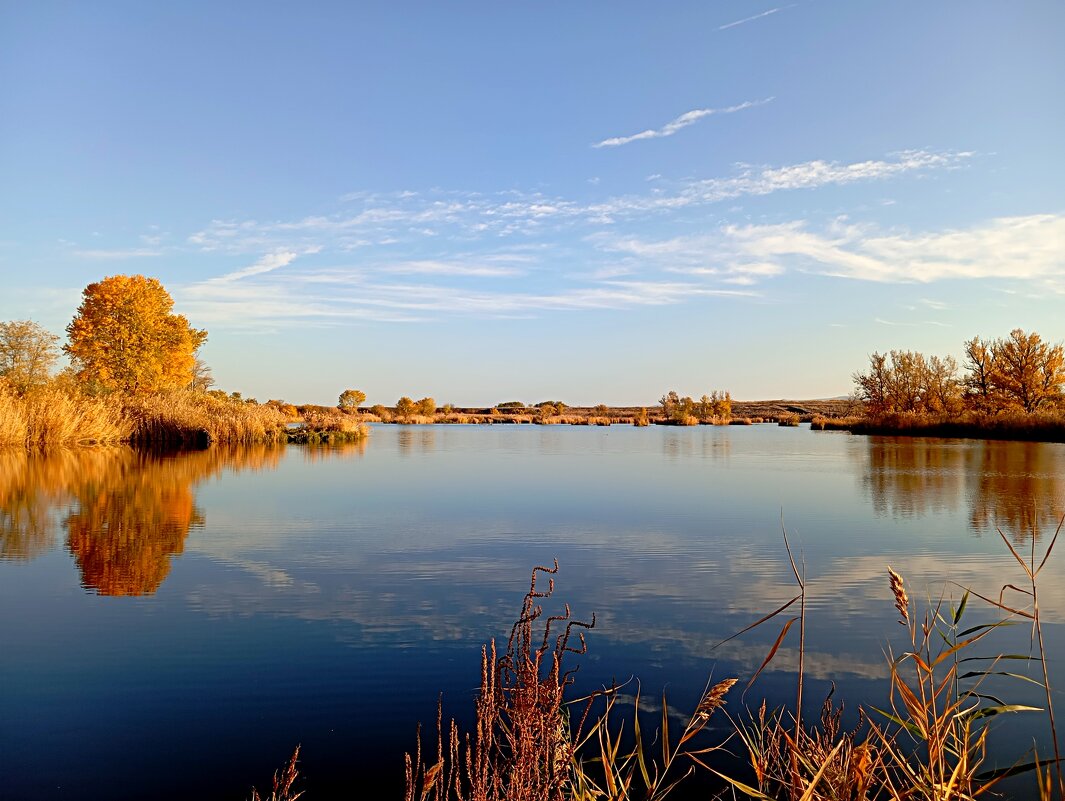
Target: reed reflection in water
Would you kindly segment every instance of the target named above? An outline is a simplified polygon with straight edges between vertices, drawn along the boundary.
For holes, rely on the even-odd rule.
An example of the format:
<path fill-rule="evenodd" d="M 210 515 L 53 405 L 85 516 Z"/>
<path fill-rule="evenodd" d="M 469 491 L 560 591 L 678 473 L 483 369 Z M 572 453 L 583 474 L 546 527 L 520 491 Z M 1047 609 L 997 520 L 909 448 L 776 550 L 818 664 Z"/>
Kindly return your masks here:
<path fill-rule="evenodd" d="M 76 449 L 37 454 L 9 451 L 0 453 L 0 559 L 30 560 L 52 549 L 60 532 L 65 534 L 66 549 L 76 561 L 83 588 L 104 596 L 141 596 L 155 594 L 168 575 L 172 558 L 181 554 L 189 532 L 205 524 L 204 512 L 196 505 L 195 489 L 203 482 L 226 471 L 273 470 L 289 451 L 283 446 L 262 444 L 229 448 L 167 453 L 121 448 Z M 339 446 L 299 448 L 308 461 L 365 451 L 365 440 Z"/>
<path fill-rule="evenodd" d="M 1050 533 L 1065 512 L 1065 447 L 1044 443 L 873 436 L 868 438 L 867 449 L 853 452 L 862 460 L 862 483 L 869 495 L 874 512 L 881 517 L 922 517 L 933 514 L 953 513 L 967 505 L 970 531 L 979 536 L 1000 529 L 1018 543 Z"/>

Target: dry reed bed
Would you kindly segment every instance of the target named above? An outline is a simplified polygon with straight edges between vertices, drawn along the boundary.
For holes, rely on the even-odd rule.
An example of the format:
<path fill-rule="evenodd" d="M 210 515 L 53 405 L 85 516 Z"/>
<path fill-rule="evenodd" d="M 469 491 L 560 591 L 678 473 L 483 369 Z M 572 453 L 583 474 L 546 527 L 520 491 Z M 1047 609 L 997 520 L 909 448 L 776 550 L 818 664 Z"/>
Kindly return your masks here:
<path fill-rule="evenodd" d="M 863 419 L 857 416 L 833 417 L 828 417 L 821 415 L 815 415 L 811 421 L 811 429 L 820 431 L 831 430 L 838 430 L 849 431 Z"/>
<path fill-rule="evenodd" d="M 111 443 L 127 440 L 132 432 L 130 422 L 123 414 L 121 408 L 103 399 L 84 397 L 56 388 L 46 388 L 25 396 L 18 396 L 0 383 L 0 445 L 34 448 L 89 443 Z"/>
<path fill-rule="evenodd" d="M 1006 412 L 995 414 L 968 412 L 955 416 L 935 415 L 897 414 L 859 418 L 848 429 L 856 434 L 882 434 L 908 436 L 966 437 L 975 438 L 1054 442 L 1065 442 L 1065 411 L 1053 411 L 1040 413 Z"/>
<path fill-rule="evenodd" d="M 211 443 L 237 444 L 356 439 L 366 435 L 367 430 L 358 419 L 335 410 L 308 411 L 301 425 L 292 428 L 290 415 L 278 405 L 246 403 L 189 391 L 176 391 L 132 398 L 113 395 L 102 397 L 87 396 L 73 388 L 52 386 L 19 397 L 0 382 L 0 445 L 36 449 L 72 445 L 122 443 L 176 447 L 203 447 Z"/>

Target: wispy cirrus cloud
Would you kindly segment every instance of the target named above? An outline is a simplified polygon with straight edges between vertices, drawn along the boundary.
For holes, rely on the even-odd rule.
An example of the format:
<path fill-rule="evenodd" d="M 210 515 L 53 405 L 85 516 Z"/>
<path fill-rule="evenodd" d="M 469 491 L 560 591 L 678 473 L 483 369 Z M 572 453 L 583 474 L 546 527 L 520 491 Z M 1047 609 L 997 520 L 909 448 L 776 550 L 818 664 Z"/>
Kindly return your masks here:
<path fill-rule="evenodd" d="M 538 192 L 511 191 L 488 194 L 442 191 L 421 193 L 361 194 L 349 201 L 362 207 L 289 220 L 265 221 L 216 220 L 188 237 L 188 244 L 202 251 L 238 254 L 305 250 L 319 245 L 330 251 L 353 253 L 442 237 L 461 243 L 506 239 L 526 242 L 576 226 L 591 228 L 614 225 L 629 219 L 645 219 L 648 214 L 665 215 L 733 199 L 889 180 L 900 176 L 961 168 L 974 156 L 973 152 L 908 150 L 879 159 L 845 162 L 818 159 L 781 166 L 739 165 L 732 175 L 671 182 L 659 177 L 646 192 L 610 196 L 586 203 Z"/>
<path fill-rule="evenodd" d="M 928 232 L 912 232 L 904 229 L 885 232 L 874 226 L 837 221 L 821 232 L 812 231 L 801 221 L 781 225 L 730 227 L 726 237 L 739 252 L 776 262 L 791 257 L 811 271 L 864 281 L 922 283 L 953 279 L 1010 279 L 1041 282 L 1061 292 L 1065 287 L 1065 214 L 1042 214 L 996 218 L 970 227 Z"/>
<path fill-rule="evenodd" d="M 510 317 L 589 309 L 614 310 L 685 303 L 700 298 L 760 298 L 759 287 L 786 271 L 802 270 L 873 278 L 890 257 L 877 254 L 894 235 L 898 249 L 915 237 L 836 222 L 818 229 L 803 221 L 770 225 L 721 225 L 715 230 L 655 240 L 633 234 L 654 217 L 690 227 L 691 211 L 724 200 L 871 182 L 963 167 L 972 153 L 918 150 L 855 162 L 816 160 L 776 166 L 739 165 L 731 175 L 678 181 L 658 179 L 645 191 L 583 202 L 537 192 L 509 191 L 489 194 L 439 191 L 357 195 L 335 213 L 269 221 L 217 220 L 188 238 L 189 245 L 224 256 L 255 254 L 244 266 L 183 288 L 183 302 L 203 320 L 233 326 L 331 325 L 346 322 L 420 322 L 449 316 Z"/>
<path fill-rule="evenodd" d="M 211 279 L 211 281 L 218 283 L 236 281 L 276 270 L 289 265 L 297 258 L 298 254 L 292 251 L 280 251 L 265 255 L 248 267 Z"/>
<path fill-rule="evenodd" d="M 680 115 L 658 129 L 648 129 L 635 134 L 608 138 L 593 144 L 593 148 L 615 147 L 642 140 L 668 137 L 706 117 L 715 115 L 728 114 L 767 104 L 773 101 L 775 97 L 770 97 L 759 100 L 748 101 L 732 106 L 720 108 L 704 108 L 691 110 Z"/>
<path fill-rule="evenodd" d="M 754 15 L 738 20 L 720 26 L 716 29 L 720 31 L 739 26 L 774 14 L 787 9 L 793 8 L 798 4 L 791 4 L 786 6 L 776 7 Z"/>
<path fill-rule="evenodd" d="M 445 276 L 472 277 L 511 277 L 523 275 L 523 271 L 513 267 L 500 266 L 488 264 L 466 263 L 455 261 L 425 260 L 414 260 L 388 265 L 383 269 L 394 274 L 415 274 Z"/>
<path fill-rule="evenodd" d="M 595 247 L 669 272 L 718 277 L 727 282 L 747 285 L 792 270 L 880 283 L 929 283 L 945 280 L 1008 279 L 1035 283 L 1048 290 L 1065 294 L 1065 214 L 1042 214 L 995 218 L 964 228 L 917 232 L 904 229 L 883 230 L 872 224 L 855 224 L 840 218 L 817 230 L 806 220 L 764 225 L 727 225 L 712 233 L 648 241 L 637 238 L 602 235 L 592 240 Z M 921 304 L 936 311 L 947 307 L 942 302 L 924 299 Z"/>
<path fill-rule="evenodd" d="M 335 270 L 283 276 L 263 276 L 262 280 L 220 283 L 209 281 L 179 288 L 175 293 L 188 313 L 205 322 L 249 329 L 276 328 L 296 324 L 336 324 L 358 322 L 415 323 L 450 316 L 478 317 L 485 319 L 584 310 L 611 310 L 680 304 L 698 297 L 748 298 L 757 296 L 755 292 L 711 286 L 701 281 L 656 280 L 598 280 L 585 285 L 563 287 L 547 290 L 532 286 L 507 292 L 428 283 L 388 281 L 369 277 L 357 270 Z"/>
<path fill-rule="evenodd" d="M 120 260 L 157 257 L 163 255 L 163 250 L 156 248 L 119 248 L 115 249 L 75 249 L 72 254 L 80 258 L 95 260 Z"/>

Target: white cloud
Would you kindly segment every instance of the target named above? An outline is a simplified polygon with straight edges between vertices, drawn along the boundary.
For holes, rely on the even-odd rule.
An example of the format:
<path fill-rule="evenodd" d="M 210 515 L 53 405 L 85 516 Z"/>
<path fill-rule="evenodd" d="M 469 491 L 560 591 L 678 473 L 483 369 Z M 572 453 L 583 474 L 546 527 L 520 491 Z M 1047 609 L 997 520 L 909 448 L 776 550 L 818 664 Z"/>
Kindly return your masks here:
<path fill-rule="evenodd" d="M 448 276 L 490 277 L 509 277 L 523 275 L 522 271 L 512 267 L 503 267 L 472 263 L 463 263 L 451 261 L 415 260 L 390 265 L 384 268 L 387 272 L 399 274 L 418 274 Z"/>
<path fill-rule="evenodd" d="M 315 322 L 339 323 L 347 321 L 419 322 L 445 315 L 471 316 L 488 318 L 576 310 L 619 310 L 638 307 L 680 304 L 698 297 L 751 297 L 757 293 L 736 288 L 725 288 L 698 281 L 621 279 L 617 273 L 579 278 L 580 285 L 548 289 L 535 285 L 504 291 L 447 285 L 437 281 L 423 283 L 388 280 L 399 272 L 390 265 L 374 269 L 355 267 L 276 274 L 258 273 L 244 281 L 214 279 L 183 287 L 176 292 L 185 311 L 204 321 L 244 328 Z M 436 279 L 468 274 L 454 271 L 458 264 L 419 262 L 412 271 Z"/>
<path fill-rule="evenodd" d="M 787 9 L 793 8 L 796 4 L 792 4 L 787 6 L 773 8 L 763 12 L 732 22 L 722 25 L 717 28 L 719 31 L 728 29 L 754 21 L 771 15 Z"/>
<path fill-rule="evenodd" d="M 628 144 L 634 141 L 672 136 L 680 130 L 693 124 L 704 117 L 720 114 L 729 114 L 766 104 L 772 101 L 774 97 L 769 97 L 761 100 L 750 101 L 724 108 L 709 108 L 695 109 L 684 113 L 657 129 L 648 129 L 634 135 L 607 138 L 591 146 L 595 148 L 612 147 Z"/>
<path fill-rule="evenodd" d="M 766 196 L 776 192 L 819 188 L 890 179 L 908 173 L 920 173 L 932 170 L 958 168 L 974 155 L 970 152 L 911 150 L 895 154 L 894 158 L 847 163 L 816 160 L 780 167 L 754 167 L 742 164 L 739 173 L 729 177 L 690 181 L 672 193 L 622 196 L 588 206 L 584 213 L 593 221 L 612 222 L 621 217 L 657 212 L 671 212 L 694 206 L 710 204 L 745 196 Z"/>
<path fill-rule="evenodd" d="M 1065 214 L 1041 214 L 1018 217 L 997 218 L 969 228 L 919 233 L 902 230 L 882 232 L 873 227 L 837 223 L 821 233 L 810 232 L 802 221 L 780 225 L 733 227 L 725 229 L 726 239 L 740 252 L 771 260 L 794 259 L 809 269 L 826 274 L 866 281 L 928 283 L 940 280 L 1002 278 L 1027 281 L 1044 280 L 1058 285 L 1065 273 Z"/>
<path fill-rule="evenodd" d="M 253 264 L 247 267 L 210 280 L 217 282 L 231 282 L 273 271 L 286 266 L 296 259 L 298 254 L 291 251 L 282 251 L 265 255 Z"/>
<path fill-rule="evenodd" d="M 666 271 L 699 275 L 716 275 L 735 283 L 748 285 L 791 269 L 866 281 L 904 283 L 927 283 L 951 279 L 1009 279 L 1037 282 L 1053 292 L 1065 293 L 1065 213 L 996 218 L 967 228 L 915 233 L 905 230 L 882 231 L 873 225 L 856 225 L 840 219 L 815 232 L 805 220 L 769 225 L 725 226 L 710 234 L 651 241 L 630 237 L 596 236 L 591 241 L 601 250 L 623 254 L 629 263 L 649 264 Z M 942 302 L 923 298 L 921 304 L 937 311 L 948 307 Z"/>
<path fill-rule="evenodd" d="M 74 250 L 73 254 L 78 257 L 95 260 L 121 260 L 139 258 L 157 257 L 163 255 L 161 250 L 150 248 L 130 248 L 126 249 L 92 249 Z"/>
<path fill-rule="evenodd" d="M 890 179 L 907 174 L 958 168 L 970 158 L 972 153 L 915 150 L 899 153 L 884 159 L 846 163 L 816 160 L 781 166 L 739 165 L 734 175 L 686 181 L 670 186 L 658 179 L 647 192 L 612 197 L 586 204 L 534 192 L 509 191 L 486 195 L 459 192 L 401 193 L 386 195 L 360 195 L 361 209 L 273 222 L 216 220 L 188 237 L 189 244 L 204 251 L 240 254 L 303 250 L 320 245 L 341 252 L 362 251 L 385 243 L 396 244 L 410 243 L 430 236 L 470 242 L 492 238 L 537 237 L 577 225 L 592 226 L 612 225 L 625 218 L 644 218 L 649 214 L 665 214 L 745 196 L 766 196 L 780 191 L 805 190 Z"/>

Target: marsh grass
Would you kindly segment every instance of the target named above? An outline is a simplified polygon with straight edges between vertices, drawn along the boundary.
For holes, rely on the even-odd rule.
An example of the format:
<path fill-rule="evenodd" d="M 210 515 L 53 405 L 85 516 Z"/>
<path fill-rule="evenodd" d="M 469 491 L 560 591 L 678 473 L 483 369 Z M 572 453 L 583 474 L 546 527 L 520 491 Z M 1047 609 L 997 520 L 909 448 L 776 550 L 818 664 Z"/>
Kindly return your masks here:
<path fill-rule="evenodd" d="M 540 602 L 553 594 L 557 560 L 553 567 L 537 566 L 532 571 L 530 586 L 504 652 L 498 655 L 494 640 L 482 649 L 482 671 L 474 731 L 461 737 L 454 719 L 445 727 L 441 707 L 437 711 L 436 755 L 423 754 L 420 733 L 414 755 L 406 754 L 406 801 L 424 800 L 443 801 L 560 801 L 569 798 L 570 770 L 583 720 L 573 729 L 564 704 L 564 691 L 573 682 L 573 671 L 564 667 L 563 658 L 566 653 L 583 654 L 586 646 L 583 631 L 596 625 L 572 619 L 568 605 L 563 614 L 548 616 L 541 625 L 543 608 Z M 548 589 L 539 590 L 536 583 L 539 575 L 548 575 Z"/>
<path fill-rule="evenodd" d="M 811 430 L 821 431 L 832 430 L 837 430 L 850 431 L 863 419 L 857 416 L 835 417 L 829 417 L 822 415 L 814 415 L 811 420 Z"/>
<path fill-rule="evenodd" d="M 453 720 L 446 728 L 439 708 L 436 757 L 422 756 L 420 736 L 415 756 L 407 755 L 407 801 L 497 801 L 534 798 L 555 801 L 661 801 L 701 770 L 720 781 L 726 795 L 772 801 L 853 801 L 887 798 L 928 801 L 966 801 L 994 795 L 1005 778 L 1027 773 L 1033 778 L 1028 794 L 1041 799 L 1065 798 L 1053 702 L 1046 663 L 1038 581 L 1065 522 L 1064 517 L 1042 556 L 1020 554 L 1004 534 L 1002 539 L 1027 581 L 1003 586 L 997 599 L 965 589 L 957 606 L 944 597 L 930 601 L 920 615 L 901 575 L 888 567 L 885 585 L 906 634 L 900 653 L 889 656 L 889 698 L 885 708 L 858 709 L 858 724 L 843 728 L 843 706 L 834 704 L 831 692 L 813 722 L 803 720 L 805 631 L 808 602 L 804 560 L 796 557 L 784 531 L 784 543 L 797 591 L 791 599 L 728 640 L 788 616 L 767 655 L 745 686 L 748 690 L 775 657 L 786 638 L 797 633 L 799 658 L 793 706 L 729 716 L 731 735 L 708 743 L 706 726 L 737 680 L 731 677 L 708 686 L 680 732 L 670 733 L 670 709 L 663 695 L 661 719 L 653 731 L 646 731 L 637 691 L 630 725 L 616 723 L 620 687 L 613 686 L 567 703 L 562 696 L 573 675 L 561 665 L 566 653 L 585 653 L 583 636 L 578 649 L 567 646 L 573 622 L 569 612 L 548 618 L 541 637 L 532 630 L 541 613 L 540 600 L 552 594 L 536 590 L 537 572 L 554 574 L 558 568 L 537 567 L 504 656 L 498 657 L 493 643 L 482 651 L 482 675 L 475 732 L 461 737 Z M 1053 759 L 1022 753 L 1007 767 L 986 768 L 991 727 L 1002 714 L 1046 713 L 1054 751 Z M 987 640 L 1001 627 L 1019 619 L 1031 622 L 1034 652 L 1025 657 L 983 652 Z M 1045 696 L 1046 708 L 1006 702 L 995 694 L 1017 680 L 1039 685 Z M 1000 661 L 1023 657 L 1042 666 L 1042 682 L 1003 669 Z M 984 601 L 983 621 L 970 625 L 973 598 Z M 565 625 L 565 632 L 551 639 L 551 625 Z M 1006 603 L 1009 592 L 1021 595 L 1025 603 Z M 746 768 L 734 756 L 744 754 Z"/>
<path fill-rule="evenodd" d="M 294 428 L 286 407 L 276 404 L 256 404 L 185 390 L 130 397 L 116 394 L 96 397 L 83 394 L 78 388 L 58 382 L 19 396 L 0 380 L 0 445 L 37 449 L 68 445 L 129 443 L 139 445 L 174 447 L 204 447 L 212 443 L 237 444 L 349 440 L 363 437 L 368 432 L 359 417 L 328 407 L 305 407 L 303 421 Z"/>
<path fill-rule="evenodd" d="M 123 415 L 132 422 L 130 441 L 136 444 L 193 447 L 203 447 L 211 443 L 244 444 L 255 442 L 286 442 L 289 417 L 276 406 L 246 403 L 188 391 L 175 391 L 139 398 L 133 398 L 123 402 Z"/>
<path fill-rule="evenodd" d="M 28 448 L 45 448 L 53 446 L 120 442 L 129 437 L 132 428 L 119 407 L 102 399 L 89 397 L 55 385 L 33 390 L 25 394 L 17 394 L 0 378 L 0 446 L 18 446 Z"/>
<path fill-rule="evenodd" d="M 1059 411 L 1026 413 L 1014 410 L 995 414 L 970 411 L 953 416 L 930 414 L 889 414 L 868 416 L 854 419 L 849 427 L 850 432 L 862 434 L 885 434 L 907 436 L 967 437 L 974 438 L 1053 442 L 1065 442 L 1065 412 Z"/>
<path fill-rule="evenodd" d="M 306 444 L 350 442 L 363 439 L 368 434 L 368 430 L 359 417 L 331 409 L 322 410 L 305 410 L 302 421 L 294 427 L 286 428 L 284 434 L 288 442 Z"/>
<path fill-rule="evenodd" d="M 273 775 L 271 793 L 267 796 L 260 795 L 257 789 L 253 787 L 251 791 L 250 801 L 295 801 L 303 796 L 303 791 L 295 791 L 295 783 L 299 776 L 297 764 L 301 746 L 297 746 L 288 762 Z"/>
<path fill-rule="evenodd" d="M 787 427 L 797 427 L 801 421 L 800 415 L 796 413 L 785 413 L 777 416 L 777 422 L 778 426 Z"/>

